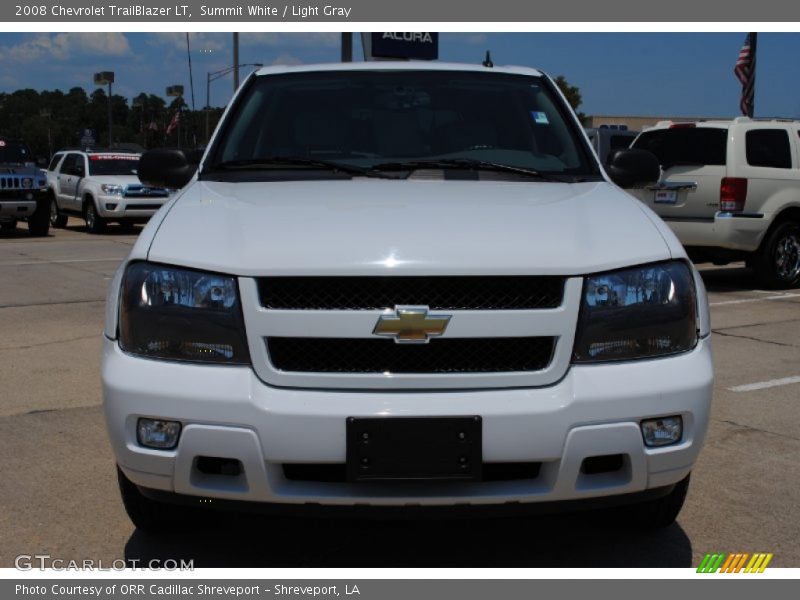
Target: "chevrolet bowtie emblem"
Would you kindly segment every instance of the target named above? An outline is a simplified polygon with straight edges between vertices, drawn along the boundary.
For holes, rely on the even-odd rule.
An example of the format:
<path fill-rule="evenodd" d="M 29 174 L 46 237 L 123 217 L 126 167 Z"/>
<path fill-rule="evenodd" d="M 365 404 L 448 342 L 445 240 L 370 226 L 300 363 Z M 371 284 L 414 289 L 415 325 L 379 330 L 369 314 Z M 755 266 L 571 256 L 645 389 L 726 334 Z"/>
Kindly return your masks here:
<path fill-rule="evenodd" d="M 396 306 L 394 314 L 385 314 L 380 317 L 373 331 L 374 335 L 393 337 L 396 343 L 427 343 L 431 337 L 443 335 L 450 319 L 451 315 L 430 315 L 427 306 Z"/>

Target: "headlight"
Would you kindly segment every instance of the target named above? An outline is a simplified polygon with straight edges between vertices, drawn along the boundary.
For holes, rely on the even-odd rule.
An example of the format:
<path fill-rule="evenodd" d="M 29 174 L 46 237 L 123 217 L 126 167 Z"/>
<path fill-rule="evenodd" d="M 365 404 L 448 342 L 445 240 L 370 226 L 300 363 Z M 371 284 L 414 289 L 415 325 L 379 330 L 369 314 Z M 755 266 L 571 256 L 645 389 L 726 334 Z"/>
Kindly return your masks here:
<path fill-rule="evenodd" d="M 102 184 L 101 188 L 104 193 L 110 195 L 122 195 L 124 191 L 124 187 L 120 185 L 108 184 Z"/>
<path fill-rule="evenodd" d="M 226 276 L 139 262 L 128 267 L 123 278 L 120 307 L 120 347 L 127 352 L 152 358 L 248 365 L 250 361 L 235 278 Z"/>
<path fill-rule="evenodd" d="M 693 349 L 697 342 L 696 307 L 696 294 L 691 271 L 684 262 L 672 261 L 589 276 L 584 282 L 582 302 L 573 355 L 573 362 L 587 362 L 640 359 L 677 353 Z"/>

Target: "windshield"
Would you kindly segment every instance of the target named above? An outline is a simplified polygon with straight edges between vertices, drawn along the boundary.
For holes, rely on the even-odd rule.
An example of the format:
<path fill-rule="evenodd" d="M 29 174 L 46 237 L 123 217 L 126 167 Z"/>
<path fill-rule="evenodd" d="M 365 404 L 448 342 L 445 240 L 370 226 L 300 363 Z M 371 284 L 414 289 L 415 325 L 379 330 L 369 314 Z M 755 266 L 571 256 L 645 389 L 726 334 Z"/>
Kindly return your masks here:
<path fill-rule="evenodd" d="M 727 130 L 722 128 L 696 127 L 679 127 L 677 128 L 650 130 L 641 134 L 632 147 L 649 151 L 656 155 L 660 163 L 665 169 L 677 165 L 726 165 Z"/>
<path fill-rule="evenodd" d="M 17 164 L 33 162 L 28 146 L 26 144 L 19 142 L 0 140 L 0 163 L 10 163 Z"/>
<path fill-rule="evenodd" d="M 97 154 L 89 156 L 89 175 L 97 176 L 98 175 L 113 176 L 136 175 L 139 161 L 139 155 L 111 155 Z"/>
<path fill-rule="evenodd" d="M 474 72 L 387 70 L 296 73 L 255 78 L 231 113 L 212 152 L 207 172 L 229 165 L 249 165 L 259 169 L 287 169 L 287 158 L 306 159 L 305 169 L 315 168 L 307 159 L 361 168 L 397 168 L 398 164 L 450 161 L 449 168 L 465 168 L 466 162 L 512 166 L 560 176 L 599 177 L 599 171 L 573 121 L 547 81 L 540 77 Z"/>

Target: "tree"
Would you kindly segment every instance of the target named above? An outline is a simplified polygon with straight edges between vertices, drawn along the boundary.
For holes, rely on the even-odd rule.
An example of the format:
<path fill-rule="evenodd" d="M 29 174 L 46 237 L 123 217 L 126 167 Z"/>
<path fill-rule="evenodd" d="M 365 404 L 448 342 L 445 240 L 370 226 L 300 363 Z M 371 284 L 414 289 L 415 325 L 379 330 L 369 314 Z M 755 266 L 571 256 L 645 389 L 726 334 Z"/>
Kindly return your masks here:
<path fill-rule="evenodd" d="M 583 112 L 579 112 L 578 109 L 582 102 L 582 97 L 579 88 L 570 84 L 563 75 L 558 75 L 554 81 L 564 95 L 572 108 L 576 111 L 579 120 L 583 121 L 586 116 Z"/>

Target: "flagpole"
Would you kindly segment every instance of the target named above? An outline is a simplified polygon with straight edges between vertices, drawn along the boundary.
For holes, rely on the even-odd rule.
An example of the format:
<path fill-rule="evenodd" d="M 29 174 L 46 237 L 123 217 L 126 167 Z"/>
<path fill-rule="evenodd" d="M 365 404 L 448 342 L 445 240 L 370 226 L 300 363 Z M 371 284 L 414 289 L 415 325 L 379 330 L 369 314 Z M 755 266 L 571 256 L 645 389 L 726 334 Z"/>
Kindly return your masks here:
<path fill-rule="evenodd" d="M 751 32 L 752 73 L 752 84 L 753 92 L 752 101 L 750 107 L 750 118 L 753 118 L 755 113 L 755 92 L 756 78 L 757 56 L 757 40 L 758 32 Z"/>

